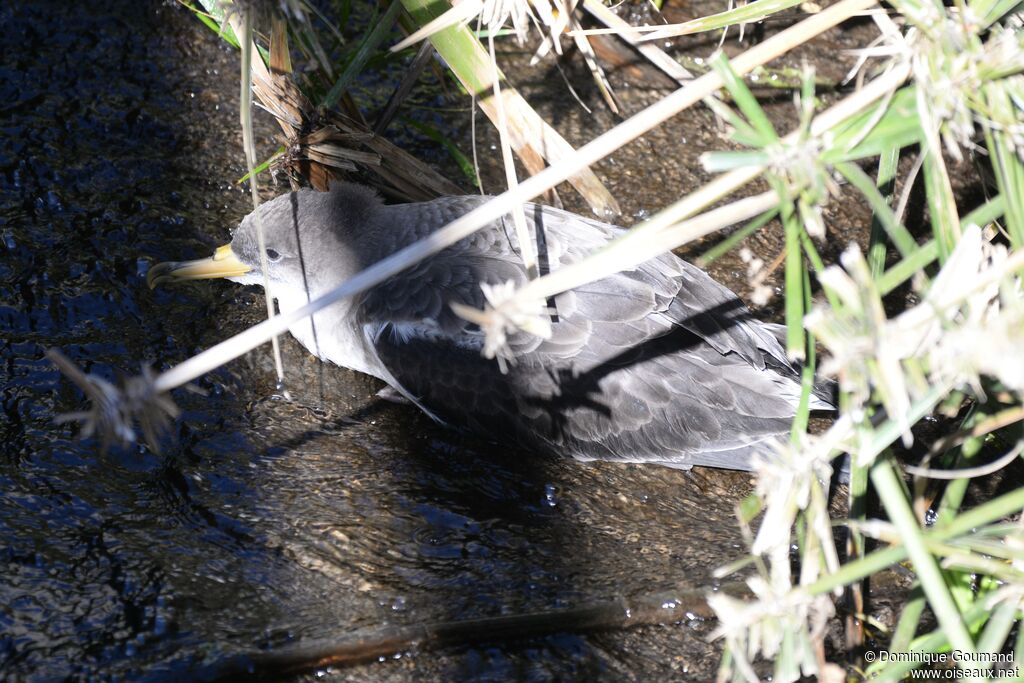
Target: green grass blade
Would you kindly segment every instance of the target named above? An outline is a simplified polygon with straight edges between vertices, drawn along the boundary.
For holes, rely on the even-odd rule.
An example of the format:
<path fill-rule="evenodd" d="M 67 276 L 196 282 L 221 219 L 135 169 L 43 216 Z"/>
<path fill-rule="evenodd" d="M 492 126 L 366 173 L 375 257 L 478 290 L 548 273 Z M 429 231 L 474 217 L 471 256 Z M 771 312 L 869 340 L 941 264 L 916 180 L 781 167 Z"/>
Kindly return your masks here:
<path fill-rule="evenodd" d="M 477 175 L 472 161 L 462 152 L 454 141 L 440 132 L 437 128 L 425 123 L 402 117 L 402 122 L 411 127 L 416 129 L 427 137 L 443 146 L 457 164 L 465 177 L 475 188 L 477 184 Z"/>
<path fill-rule="evenodd" d="M 192 11 L 197 18 L 226 42 L 236 49 L 241 48 L 232 29 L 226 25 L 222 27 L 220 23 L 207 12 L 196 7 L 192 4 L 184 0 L 178 0 L 182 5 Z"/>
<path fill-rule="evenodd" d="M 715 72 L 719 74 L 725 87 L 733 98 L 734 102 L 749 122 L 751 126 L 761 137 L 760 146 L 765 146 L 777 141 L 778 137 L 772 124 L 757 100 L 743 81 L 734 71 L 723 53 L 719 53 L 709 61 Z"/>
<path fill-rule="evenodd" d="M 1005 130 L 993 129 L 993 125 L 984 125 L 986 146 L 988 149 L 1000 194 L 1006 198 L 1005 222 L 1012 245 L 1016 248 L 1024 248 L 1024 166 L 1013 142 L 1007 135 Z M 1005 82 L 988 83 L 985 89 L 986 101 L 993 118 L 1002 124 L 1000 128 L 1021 124 L 1021 112 L 1016 112 Z"/>
<path fill-rule="evenodd" d="M 802 256 L 800 237 L 803 227 L 796 213 L 795 208 L 781 179 L 774 178 L 771 182 L 780 198 L 780 212 L 785 234 L 785 301 L 786 347 L 787 355 L 792 359 L 804 359 L 806 355 L 806 338 L 803 326 L 803 319 L 805 314 L 803 286 L 805 268 Z"/>
<path fill-rule="evenodd" d="M 1003 195 L 997 195 L 989 200 L 966 215 L 961 220 L 962 224 L 984 226 L 994 221 L 1005 213 L 1006 207 L 1006 203 Z"/>
<path fill-rule="evenodd" d="M 762 214 L 731 234 L 719 243 L 707 250 L 696 261 L 701 267 L 705 267 L 733 249 L 741 242 L 772 220 L 778 215 L 778 209 L 773 209 Z"/>
<path fill-rule="evenodd" d="M 919 667 L 921 663 L 913 661 L 877 661 L 865 671 L 865 680 L 881 683 L 893 683 L 903 680 L 909 672 Z M 906 652 L 919 652 L 924 653 L 950 651 L 950 640 L 942 628 L 916 640 Z M 975 604 L 963 616 L 964 620 L 972 624 L 987 617 L 987 610 L 984 604 Z"/>
<path fill-rule="evenodd" d="M 806 231 L 802 230 L 800 234 L 801 243 L 805 253 L 816 275 L 820 275 L 824 271 L 826 267 L 813 241 Z M 832 309 L 836 311 L 842 310 L 842 302 L 831 289 L 824 288 L 825 295 Z M 808 304 L 807 309 L 811 310 Z"/>
<path fill-rule="evenodd" d="M 720 100 L 713 97 L 705 98 L 705 104 L 729 126 L 733 129 L 729 135 L 730 139 L 741 145 L 749 147 L 758 147 L 764 144 L 763 136 L 741 117 L 729 106 Z"/>
<path fill-rule="evenodd" d="M 929 541 L 944 542 L 965 534 L 984 534 L 984 527 L 1008 516 L 1016 514 L 1024 508 L 1024 488 L 1023 486 L 963 512 L 947 525 L 940 527 L 933 527 L 924 533 Z M 821 595 L 877 573 L 888 567 L 905 560 L 909 554 L 906 545 L 901 544 L 887 547 L 873 552 L 858 560 L 842 565 L 838 571 L 823 577 L 803 589 L 812 595 Z M 1005 533 L 1004 527 L 1000 526 L 999 533 Z"/>
<path fill-rule="evenodd" d="M 887 248 L 884 241 L 884 235 L 888 231 L 877 214 L 873 214 L 872 219 L 867 259 L 871 270 L 872 277 L 877 280 L 884 271 Z M 899 158 L 899 148 L 892 147 L 880 156 L 878 174 L 876 185 L 879 189 L 887 206 L 891 207 Z"/>
<path fill-rule="evenodd" d="M 918 245 L 905 227 L 901 224 L 876 186 L 875 182 L 857 165 L 849 162 L 841 162 L 836 164 L 835 168 L 845 178 L 862 194 L 872 208 L 875 216 L 884 228 L 889 237 L 904 258 L 918 249 Z"/>
<path fill-rule="evenodd" d="M 754 0 L 756 1 L 738 7 L 734 9 L 689 21 L 679 25 L 667 27 L 664 31 L 660 31 L 650 35 L 648 40 L 657 40 L 666 37 L 691 34 L 719 29 L 739 24 L 757 22 L 771 15 L 801 4 L 801 0 Z"/>
<path fill-rule="evenodd" d="M 328 109 L 334 107 L 345 91 L 362 71 L 368 60 L 372 57 L 383 42 L 390 34 L 398 15 L 402 8 L 401 0 L 392 0 L 385 14 L 373 23 L 373 28 L 365 37 L 356 50 L 351 60 L 322 100 L 320 105 Z"/>
<path fill-rule="evenodd" d="M 219 0 L 198 0 L 207 13 L 206 19 L 212 18 L 219 24 L 218 33 L 223 40 L 237 49 L 241 47 L 237 36 L 228 21 L 223 7 Z M 264 47 L 258 47 L 259 54 L 266 63 L 269 58 L 269 53 Z"/>
<path fill-rule="evenodd" d="M 889 293 L 905 281 L 935 261 L 938 257 L 938 247 L 935 240 L 929 240 L 882 275 L 878 282 L 879 292 L 884 295 Z M 1005 210 L 1005 201 L 1002 195 L 998 195 L 964 216 L 961 220 L 962 225 L 972 225 L 985 226 L 1002 216 Z"/>
<path fill-rule="evenodd" d="M 236 182 L 236 184 L 241 184 L 247 181 L 251 177 L 259 175 L 268 169 L 276 159 L 282 156 L 285 152 L 285 147 L 281 146 L 266 160 L 255 167 L 251 173 L 248 172 L 241 177 Z"/>
<path fill-rule="evenodd" d="M 1009 600 L 999 604 L 986 625 L 978 640 L 978 648 L 980 652 L 1002 652 L 1004 644 L 1018 618 L 1018 606 Z M 981 667 L 985 667 L 985 663 L 977 663 Z"/>
<path fill-rule="evenodd" d="M 926 597 L 918 584 L 912 591 L 909 598 L 900 614 L 900 618 L 895 628 L 888 648 L 890 652 L 908 652 L 920 624 L 920 620 L 926 605 Z"/>
<path fill-rule="evenodd" d="M 934 613 L 953 646 L 964 652 L 974 653 L 975 645 L 935 558 L 929 551 L 921 529 L 907 499 L 903 485 L 897 476 L 892 464 L 888 459 L 879 459 L 872 468 L 870 478 L 891 521 L 899 531 L 923 590 Z"/>
<path fill-rule="evenodd" d="M 1022 0 L 981 0 L 979 1 L 970 3 L 970 7 L 975 16 L 980 17 L 982 26 L 987 27 L 1005 17 L 1015 10 L 1018 10 Z"/>
<path fill-rule="evenodd" d="M 806 359 L 801 370 L 801 393 L 796 413 L 794 417 L 791 429 L 791 443 L 798 446 L 807 430 L 810 414 L 810 397 L 812 393 L 815 378 L 816 360 L 816 353 L 814 335 L 808 332 L 806 343 Z M 804 297 L 803 306 L 804 311 L 810 310 L 811 299 L 810 275 L 805 267 L 801 266 L 803 278 L 802 291 Z M 801 229 L 801 235 L 805 233 Z"/>
<path fill-rule="evenodd" d="M 761 167 L 767 165 L 771 159 L 767 153 L 759 150 L 743 150 L 739 151 L 712 151 L 701 155 L 701 163 L 709 173 L 721 173 L 745 167 Z"/>
<path fill-rule="evenodd" d="M 924 172 L 926 195 L 934 237 L 939 249 L 939 260 L 944 262 L 952 252 L 960 236 L 961 226 L 947 168 L 943 159 L 937 149 L 930 149 L 925 152 L 923 168 Z"/>
<path fill-rule="evenodd" d="M 880 156 L 892 150 L 920 143 L 923 138 L 920 120 L 917 114 L 916 91 L 911 85 L 899 90 L 890 98 L 832 129 L 832 140 L 821 156 L 825 162 L 851 161 Z M 879 107 L 886 108 L 882 117 L 878 116 Z"/>

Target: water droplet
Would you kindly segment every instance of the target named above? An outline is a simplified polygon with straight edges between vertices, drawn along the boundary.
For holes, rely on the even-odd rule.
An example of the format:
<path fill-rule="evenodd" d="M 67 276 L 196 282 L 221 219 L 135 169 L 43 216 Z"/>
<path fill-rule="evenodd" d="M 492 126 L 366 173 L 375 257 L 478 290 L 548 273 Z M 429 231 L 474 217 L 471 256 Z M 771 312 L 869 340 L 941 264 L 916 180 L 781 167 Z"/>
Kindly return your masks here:
<path fill-rule="evenodd" d="M 275 384 L 275 398 L 281 398 L 288 402 L 292 401 L 292 397 L 285 384 L 283 380 L 278 380 Z"/>
<path fill-rule="evenodd" d="M 547 484 L 545 487 L 545 496 L 544 503 L 549 507 L 556 507 L 557 503 L 556 492 L 555 486 L 551 484 Z"/>

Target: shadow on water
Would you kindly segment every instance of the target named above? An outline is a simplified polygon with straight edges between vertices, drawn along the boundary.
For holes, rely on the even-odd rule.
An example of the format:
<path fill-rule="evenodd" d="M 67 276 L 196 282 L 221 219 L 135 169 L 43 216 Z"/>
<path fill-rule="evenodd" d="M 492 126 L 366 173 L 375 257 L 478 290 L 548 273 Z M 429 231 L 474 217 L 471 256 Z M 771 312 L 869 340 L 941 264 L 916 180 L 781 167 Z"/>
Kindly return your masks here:
<path fill-rule="evenodd" d="M 161 457 L 139 447 L 100 455 L 94 440 L 77 441 L 72 428 L 52 425 L 54 415 L 81 409 L 83 398 L 42 356 L 55 345 L 86 370 L 112 379 L 144 359 L 173 363 L 257 320 L 261 307 L 252 293 L 221 283 L 150 293 L 143 282 L 148 262 L 206 254 L 247 211 L 244 192 L 208 179 L 241 177 L 236 125 L 236 60 L 183 11 L 161 3 L 69 3 L 53 0 L 2 5 L 0 19 L 8 43 L 0 61 L 3 135 L 0 139 L 0 369 L 4 418 L 0 423 L 0 676 L 7 678 L 177 678 L 221 657 L 384 624 L 405 624 L 538 610 L 707 581 L 711 570 L 743 550 L 732 521 L 732 507 L 748 490 L 747 476 L 726 476 L 700 490 L 690 475 L 660 468 L 541 459 L 444 431 L 414 410 L 375 401 L 376 384 L 346 371 L 317 364 L 290 339 L 285 344 L 295 402 L 275 401 L 265 354 L 254 354 L 197 382 L 209 395 L 175 394 L 184 412 Z M 399 659 L 334 675 L 341 679 L 479 678 L 483 680 L 573 678 L 643 679 L 714 670 L 714 648 L 690 636 L 687 627 L 665 627 L 588 637 L 566 634 Z"/>

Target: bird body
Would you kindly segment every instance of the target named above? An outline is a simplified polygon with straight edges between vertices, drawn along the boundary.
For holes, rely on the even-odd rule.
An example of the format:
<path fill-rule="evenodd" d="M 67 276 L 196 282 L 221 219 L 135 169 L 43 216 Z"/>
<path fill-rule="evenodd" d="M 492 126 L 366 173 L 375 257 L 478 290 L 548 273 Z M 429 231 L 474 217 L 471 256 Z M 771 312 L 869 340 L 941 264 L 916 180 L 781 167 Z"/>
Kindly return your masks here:
<path fill-rule="evenodd" d="M 543 338 L 521 331 L 510 334 L 507 342 L 515 360 L 506 369 L 481 354 L 486 339 L 481 328 L 456 314 L 453 304 L 484 309 L 483 285 L 523 284 L 527 280 L 511 218 L 506 216 L 353 299 L 336 303 L 290 328 L 297 340 L 319 358 L 380 378 L 434 418 L 498 441 L 515 440 L 525 447 L 579 458 L 656 463 L 685 469 L 697 465 L 750 470 L 755 452 L 770 454 L 771 443 L 788 431 L 800 397 L 799 374 L 779 342 L 782 327 L 756 321 L 736 295 L 698 268 L 669 253 L 553 298 L 551 336 Z M 304 190 L 283 195 L 260 207 L 272 291 L 283 312 L 296 309 L 330 290 L 360 270 L 421 239 L 488 200 L 484 197 L 447 197 L 417 204 L 385 205 L 368 189 L 354 184 L 336 184 L 327 194 Z M 524 211 L 533 233 L 540 235 L 541 269 L 552 271 L 578 261 L 624 232 L 621 228 L 548 207 L 527 204 Z M 173 278 L 226 276 L 242 284 L 263 284 L 254 213 L 243 220 L 221 262 L 233 260 L 235 272 L 203 270 L 195 262 L 160 264 L 150 274 L 151 283 Z M 824 389 L 811 398 L 813 409 L 833 409 Z"/>

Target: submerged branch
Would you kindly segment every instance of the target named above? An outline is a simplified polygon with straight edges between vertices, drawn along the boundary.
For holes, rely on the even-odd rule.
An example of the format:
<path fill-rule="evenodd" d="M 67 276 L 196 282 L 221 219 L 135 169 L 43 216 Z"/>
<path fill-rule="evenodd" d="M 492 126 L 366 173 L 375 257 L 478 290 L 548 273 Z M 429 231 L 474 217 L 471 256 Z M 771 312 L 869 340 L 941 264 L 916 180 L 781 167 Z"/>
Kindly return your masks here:
<path fill-rule="evenodd" d="M 675 591 L 644 595 L 634 599 L 619 598 L 593 604 L 562 610 L 402 626 L 389 626 L 350 634 L 340 638 L 314 641 L 299 646 L 272 651 L 243 654 L 209 665 L 199 676 L 202 680 L 227 680 L 256 677 L 276 677 L 314 671 L 328 667 L 348 667 L 412 651 L 435 650 L 483 642 L 533 638 L 560 632 L 579 633 L 626 629 L 641 625 L 668 624 L 689 620 L 715 618 L 708 604 L 706 589 L 685 588 Z M 731 583 L 722 586 L 714 594 L 724 593 L 741 599 L 750 595 L 745 584 Z"/>

